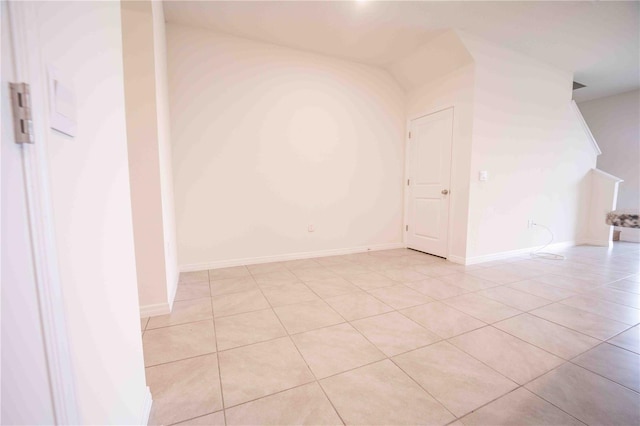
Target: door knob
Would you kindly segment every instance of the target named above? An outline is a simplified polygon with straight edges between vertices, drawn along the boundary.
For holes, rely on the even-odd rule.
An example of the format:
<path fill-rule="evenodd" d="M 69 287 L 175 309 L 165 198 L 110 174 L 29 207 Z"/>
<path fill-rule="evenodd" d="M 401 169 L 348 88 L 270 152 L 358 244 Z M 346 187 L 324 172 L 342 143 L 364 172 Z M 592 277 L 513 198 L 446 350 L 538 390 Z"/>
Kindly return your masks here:
<path fill-rule="evenodd" d="M 450 192 L 446 189 L 443 189 L 441 192 L 441 194 L 446 195 Z"/>

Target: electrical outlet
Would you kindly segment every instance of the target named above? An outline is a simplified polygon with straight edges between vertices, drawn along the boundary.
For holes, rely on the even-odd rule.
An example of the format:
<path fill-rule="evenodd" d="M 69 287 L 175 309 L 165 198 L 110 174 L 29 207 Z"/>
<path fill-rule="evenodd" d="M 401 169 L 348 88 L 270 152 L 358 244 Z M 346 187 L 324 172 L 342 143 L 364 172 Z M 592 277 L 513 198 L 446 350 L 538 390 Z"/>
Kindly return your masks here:
<path fill-rule="evenodd" d="M 315 230 L 315 228 L 313 224 L 309 224 L 308 227 L 308 232 L 314 232 Z"/>
<path fill-rule="evenodd" d="M 535 224 L 533 220 L 529 219 L 527 223 L 527 228 L 532 229 Z"/>

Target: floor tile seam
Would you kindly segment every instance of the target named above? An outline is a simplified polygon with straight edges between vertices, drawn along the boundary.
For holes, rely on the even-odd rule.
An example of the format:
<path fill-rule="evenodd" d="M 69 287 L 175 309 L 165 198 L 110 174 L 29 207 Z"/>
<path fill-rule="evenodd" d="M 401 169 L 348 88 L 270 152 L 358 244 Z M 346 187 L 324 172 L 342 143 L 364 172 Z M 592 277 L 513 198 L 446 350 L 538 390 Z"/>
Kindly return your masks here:
<path fill-rule="evenodd" d="M 236 276 L 232 276 L 221 278 L 210 278 L 209 281 L 209 285 L 215 284 L 220 282 L 221 281 L 231 281 L 229 280 L 240 281 L 250 279 L 254 281 L 255 283 L 255 278 L 250 274 L 248 272 L 248 274 Z"/>
<path fill-rule="evenodd" d="M 344 322 L 337 324 L 333 324 L 310 330 L 303 331 L 298 333 L 288 333 L 288 336 L 298 351 L 298 352 L 307 365 L 309 369 L 318 382 L 322 380 L 360 368 L 374 363 L 383 361 L 385 359 L 391 359 L 389 357 L 372 342 L 359 330 L 347 320 L 338 312 L 334 310 L 344 321 Z M 339 372 L 329 376 L 319 379 L 308 364 L 305 357 L 303 356 L 298 347 L 293 339 L 293 336 L 303 334 L 311 331 L 315 331 L 332 327 L 343 324 L 348 324 L 354 330 L 370 344 L 384 357 L 377 360 L 354 368 Z M 401 313 L 394 309 L 394 310 L 385 313 L 397 312 Z M 333 309 L 330 305 L 323 300 L 331 309 Z M 419 324 L 418 325 L 426 329 L 427 328 Z M 435 341 L 430 344 L 436 343 Z M 381 313 L 377 315 L 382 315 Z"/>
<path fill-rule="evenodd" d="M 566 359 L 564 362 L 542 374 L 528 381 L 520 386 L 554 406 L 577 420 L 583 423 L 585 423 L 573 415 L 551 401 L 547 400 L 541 395 L 537 393 L 532 389 L 528 388 L 527 385 L 529 385 L 533 382 L 544 376 L 549 374 L 558 369 L 568 364 L 577 365 Z M 589 372 L 591 371 L 584 368 L 585 367 L 578 366 L 579 367 Z M 616 384 L 618 383 L 613 382 L 609 379 L 604 378 L 608 381 Z"/>
<path fill-rule="evenodd" d="M 267 398 L 287 392 L 292 390 L 306 386 L 317 382 L 314 377 L 314 380 L 309 381 L 293 386 L 270 393 L 244 401 L 225 407 L 224 410 L 225 411 L 239 407 L 243 405 L 251 403 Z M 226 419 L 226 413 L 225 416 Z"/>
<path fill-rule="evenodd" d="M 570 305 L 565 304 L 567 303 L 554 302 L 570 308 L 576 309 L 585 313 L 588 314 L 594 315 L 604 320 L 616 322 L 622 325 L 627 326 L 627 330 L 630 327 L 634 327 L 639 324 L 640 324 L 640 322 L 639 322 L 632 324 L 628 324 L 624 322 L 617 320 L 612 319 L 601 315 L 594 312 L 588 311 L 585 309 L 578 308 L 574 306 Z M 533 311 L 542 308 L 537 308 L 529 312 L 530 314 L 535 315 Z M 550 305 L 545 305 L 548 306 Z"/>
<path fill-rule="evenodd" d="M 417 325 L 421 325 L 419 326 L 424 327 L 420 324 Z M 565 327 L 563 325 L 559 324 L 559 325 Z M 577 332 L 579 331 L 575 330 L 573 330 Z M 396 310 L 395 310 L 396 312 L 398 311 Z M 214 320 L 215 322 L 215 317 Z M 411 320 L 410 317 L 409 319 Z M 554 321 L 549 321 L 552 322 Z M 516 337 L 518 336 L 513 336 Z M 599 340 L 601 339 L 596 339 Z M 616 383 L 618 382 L 613 382 Z M 566 328 L 568 328 L 567 326 Z M 581 334 L 583 334 L 582 332 Z M 619 280 L 618 279 L 618 281 L 619 281 Z M 326 302 L 325 301 L 325 303 L 326 303 Z M 546 319 L 545 318 L 545 320 L 546 320 Z M 570 328 L 569 327 L 569 329 L 570 329 Z M 623 330 L 623 332 L 624 332 L 624 331 Z M 621 333 L 622 333 L 622 332 L 621 331 Z M 613 343 L 612 342 L 612 344 L 613 344 Z M 534 344 L 534 346 L 535 346 L 535 345 Z M 616 347 L 617 347 L 617 346 L 616 345 Z M 589 371 L 590 371 L 590 370 L 589 369 Z"/>
<path fill-rule="evenodd" d="M 442 340 L 447 340 L 449 339 L 457 336 L 464 333 L 477 330 L 481 328 L 491 325 L 479 320 L 477 320 L 483 323 L 479 326 L 461 333 L 454 335 L 455 336 L 444 337 L 439 334 L 434 330 L 426 326 L 419 323 L 418 324 L 425 328 L 430 332 L 438 336 Z M 399 312 L 409 319 L 417 323 L 418 322 L 409 317 L 405 314 L 401 312 Z M 412 308 L 408 308 L 406 309 L 410 309 Z"/>
<path fill-rule="evenodd" d="M 525 313 L 525 312 L 518 310 L 520 309 L 512 308 L 500 302 L 494 301 L 494 302 L 500 303 L 508 308 L 513 309 L 517 309 L 518 313 L 493 322 L 488 322 L 475 316 L 447 303 L 443 302 L 446 306 L 473 318 L 487 325 L 489 325 L 493 324 L 497 322 L 503 321 Z M 479 296 L 483 297 L 487 297 L 480 295 Z M 486 298 L 490 300 L 493 301 L 492 299 Z M 471 293 L 466 293 L 469 294 Z"/>
<path fill-rule="evenodd" d="M 286 282 L 279 284 L 257 284 L 257 288 L 258 287 L 262 290 L 268 289 L 271 288 L 279 288 L 292 285 L 302 285 L 308 289 L 310 289 L 310 288 L 306 282 L 299 280 L 296 281 Z"/>
<path fill-rule="evenodd" d="M 581 296 L 599 301 L 610 303 L 621 306 L 628 307 L 635 310 L 640 311 L 640 308 L 636 308 L 632 306 L 600 297 L 596 297 L 588 294 L 594 291 L 601 290 L 615 290 L 619 292 L 625 293 L 632 297 L 636 296 L 636 298 L 640 299 L 640 295 L 635 293 L 622 290 L 617 290 L 614 288 L 608 287 L 605 285 L 587 291 L 579 295 Z M 571 296 L 574 297 L 576 296 Z"/>
<path fill-rule="evenodd" d="M 209 320 L 213 320 L 215 318 L 212 316 L 210 317 L 195 320 L 168 325 L 152 328 L 147 328 L 145 329 L 145 333 L 149 331 L 160 330 L 169 328 L 174 327 L 197 323 L 200 322 L 204 322 Z"/>
<path fill-rule="evenodd" d="M 267 301 L 279 322 L 281 326 L 287 334 L 286 338 L 287 337 L 297 352 L 299 356 L 305 364 L 307 369 L 315 380 L 318 385 L 329 402 L 337 416 L 342 422 L 344 426 L 346 423 L 334 405 L 333 401 L 329 398 L 324 389 L 321 385 L 316 375 L 309 365 L 306 359 L 303 355 L 293 339 L 289 333 L 289 332 L 271 304 L 267 298 Z M 325 302 L 324 302 L 327 306 L 329 305 Z M 263 296 L 266 298 L 263 292 Z"/>
<path fill-rule="evenodd" d="M 640 308 L 636 307 L 632 305 L 626 305 L 626 304 L 610 300 L 608 299 L 600 298 L 596 300 L 600 300 L 612 303 L 626 307 L 628 307 L 640 311 Z M 639 296 L 637 297 L 640 301 L 640 295 L 634 294 L 636 293 L 632 293 L 626 292 L 629 294 L 635 296 Z"/>
<path fill-rule="evenodd" d="M 569 364 L 576 365 L 568 361 L 567 362 L 549 371 L 543 375 L 529 382 L 528 382 L 521 386 L 524 388 L 546 402 L 552 405 L 563 412 L 577 420 L 586 425 L 590 425 L 585 421 L 583 421 L 571 413 L 570 413 L 552 401 L 546 398 L 542 395 L 538 393 L 533 389 L 525 387 L 530 384 L 534 381 L 539 379 L 543 376 L 552 372 L 558 369 L 568 363 Z M 590 373 L 595 374 L 589 370 L 582 368 L 584 367 L 576 366 L 585 370 Z M 605 378 L 606 380 L 611 382 L 611 380 Z M 613 382 L 611 383 L 618 384 Z"/>
<path fill-rule="evenodd" d="M 393 313 L 397 313 L 414 324 L 437 337 L 437 340 L 428 344 L 393 355 L 395 356 L 437 343 L 446 339 L 442 337 L 430 329 L 402 313 L 400 309 L 397 309 L 390 306 L 393 310 L 386 312 L 380 313 L 352 320 L 345 320 L 345 322 L 352 326 L 357 331 L 368 341 L 379 350 L 384 353 L 376 344 L 372 342 L 352 323 L 359 321 Z M 334 324 L 307 331 L 313 331 L 331 327 L 340 324 Z M 406 308 L 402 308 L 402 310 L 408 309 L 429 304 L 434 302 L 429 302 L 422 305 L 418 305 Z M 293 336 L 308 332 L 305 331 L 291 334 Z"/>
<path fill-rule="evenodd" d="M 555 302 L 554 301 L 542 296 L 540 296 L 518 289 L 511 287 L 511 285 L 519 283 L 525 281 L 530 281 L 528 280 L 523 280 L 513 283 L 506 284 L 499 286 L 499 287 L 508 289 L 524 295 L 532 296 L 540 298 L 550 302 L 551 303 Z M 478 291 L 485 291 L 497 288 L 498 287 L 492 287 L 492 288 L 480 290 Z"/>
<path fill-rule="evenodd" d="M 588 371 L 600 377 L 618 385 L 638 395 L 640 400 L 640 390 L 636 390 L 631 388 L 626 385 L 615 380 L 589 368 L 589 367 L 584 366 L 573 361 L 575 358 L 567 361 L 573 365 L 579 367 Z M 582 355 L 585 353 L 581 354 Z"/>
<path fill-rule="evenodd" d="M 429 396 L 448 412 L 456 419 L 456 417 L 447 407 L 430 393 L 422 386 L 416 380 L 393 361 L 392 357 L 386 357 L 386 358 L 368 363 L 354 368 L 331 375 L 318 380 L 320 387 L 325 391 L 323 387 L 321 382 L 328 379 L 369 366 L 378 363 L 388 360 L 397 368 L 407 377 L 412 381 L 424 392 Z M 333 405 L 333 402 L 325 392 L 325 393 Z M 347 423 L 343 421 L 346 426 Z"/>
<path fill-rule="evenodd" d="M 577 330 L 568 326 L 557 322 L 547 318 L 545 318 L 534 313 L 535 309 L 534 311 L 526 312 L 530 315 L 532 315 L 539 319 L 541 319 L 552 323 L 583 335 L 593 339 L 595 339 L 601 342 L 605 341 L 610 338 L 604 339 L 602 339 L 585 333 L 579 330 Z M 626 331 L 628 328 L 624 330 L 619 333 Z M 628 326 L 626 327 L 631 327 L 632 326 Z M 603 318 L 607 320 L 609 319 Z M 626 326 L 626 324 L 622 324 L 624 325 Z"/>
<path fill-rule="evenodd" d="M 529 342 L 507 330 L 504 330 L 500 328 L 495 326 L 496 323 L 490 325 L 498 330 L 508 334 L 522 341 L 551 354 L 566 361 L 570 361 L 574 357 L 579 356 L 599 345 L 607 341 L 602 340 L 585 334 L 569 328 L 560 324 L 558 324 L 540 317 L 535 317 L 552 323 L 555 325 L 559 326 L 587 337 L 588 338 L 599 341 L 594 345 L 588 348 L 570 358 L 567 358 L 561 355 L 552 352 L 534 343 Z M 505 320 L 512 319 L 516 317 L 512 317 Z"/>
<path fill-rule="evenodd" d="M 220 388 L 221 398 L 222 402 L 223 418 L 226 426 L 227 423 L 225 405 L 224 390 L 222 380 L 222 371 L 220 360 L 220 353 L 218 343 L 218 336 L 216 326 L 215 313 L 215 309 L 213 305 L 213 298 L 210 298 L 211 307 L 213 318 L 214 340 L 215 345 L 216 349 L 216 356 L 218 376 L 218 380 Z"/>
<path fill-rule="evenodd" d="M 253 309 L 246 311 L 239 312 L 217 316 L 216 316 L 214 311 L 214 318 L 219 319 L 223 318 L 227 318 L 236 316 L 249 313 L 254 313 L 262 310 L 273 309 L 270 303 L 268 307 L 262 307 L 257 309 Z M 263 297 L 264 297 L 269 304 L 269 301 L 266 297 L 265 298 L 263 292 L 261 292 Z M 299 303 L 305 303 L 303 302 L 296 302 Z M 290 306 L 288 305 L 283 305 L 286 306 Z"/>
<path fill-rule="evenodd" d="M 560 355 L 554 353 L 548 350 L 533 343 L 527 341 L 523 339 L 516 335 L 510 333 L 506 331 L 494 326 L 493 324 L 489 324 L 488 327 L 491 327 L 499 332 L 502 332 L 518 340 L 545 352 L 546 353 L 558 358 L 564 362 L 569 362 L 572 358 L 566 358 Z M 481 328 L 476 328 L 478 329 L 470 330 L 444 340 L 448 341 L 456 338 L 460 336 L 474 332 Z M 594 345 L 583 351 L 574 356 L 575 357 L 579 356 L 604 342 L 600 341 L 598 344 Z M 455 343 L 454 346 L 459 347 Z M 472 356 L 472 354 L 468 354 Z M 453 344 L 452 342 L 449 343 Z"/>
<path fill-rule="evenodd" d="M 470 291 L 466 293 L 455 296 L 450 297 L 440 300 L 446 300 L 455 297 L 478 293 L 478 296 L 480 296 L 506 306 L 506 307 L 518 310 L 522 313 L 526 313 L 532 310 L 541 308 L 547 306 L 551 304 L 556 303 L 555 301 L 549 301 L 549 303 L 527 310 L 523 310 L 517 307 L 508 304 L 500 300 L 494 299 L 490 297 L 479 293 L 483 291 L 494 289 L 500 287 L 505 287 L 510 289 L 524 294 L 525 295 L 530 295 L 542 298 L 543 299 L 550 300 L 540 296 L 533 295 L 529 293 L 508 287 L 509 284 L 505 284 L 497 287 L 493 287 L 485 289 Z"/>
<path fill-rule="evenodd" d="M 419 293 L 424 296 L 428 297 L 433 300 L 432 301 L 426 303 L 442 302 L 445 300 L 471 293 L 473 291 L 467 291 L 467 292 L 451 296 L 448 296 L 443 298 L 437 299 L 430 295 L 422 292 L 416 289 L 409 287 L 413 290 Z M 413 305 L 416 306 L 421 306 L 419 305 Z M 410 306 L 411 307 L 406 307 L 408 308 L 412 307 Z M 407 308 L 402 308 L 405 309 Z"/>
<path fill-rule="evenodd" d="M 636 325 L 640 324 L 640 320 L 636 322 L 632 323 L 628 323 L 628 322 L 620 320 L 621 319 L 616 319 L 605 316 L 600 313 L 592 311 L 577 307 L 576 306 L 565 303 L 562 302 L 567 300 L 565 298 L 565 300 L 557 302 L 557 303 L 577 309 L 596 315 L 606 319 L 627 325 L 631 326 L 632 327 Z M 628 307 L 630 308 L 635 310 L 638 311 L 638 315 L 640 315 L 640 309 L 634 308 Z M 622 307 L 627 307 L 626 305 L 618 304 L 616 304 Z M 610 302 L 608 303 L 612 303 L 614 302 Z"/>
<path fill-rule="evenodd" d="M 202 298 L 211 297 L 215 297 L 211 295 L 211 292 L 209 288 L 209 295 L 207 296 L 202 296 L 190 298 L 180 299 L 174 299 L 174 302 L 183 302 L 195 300 Z"/>
<path fill-rule="evenodd" d="M 320 296 L 320 294 L 306 283 L 304 281 L 303 283 L 304 285 L 323 302 L 332 310 L 335 311 L 326 301 L 324 297 Z M 299 303 L 305 303 L 303 302 L 296 302 L 291 304 L 283 305 L 281 306 L 290 306 Z M 268 302 L 271 306 L 271 302 L 267 299 Z M 336 297 L 341 295 L 336 295 L 338 296 L 330 296 L 332 297 Z M 337 311 L 336 313 L 342 317 Z M 348 294 L 350 293 L 346 293 L 344 294 Z"/>
<path fill-rule="evenodd" d="M 406 309 L 431 303 L 439 301 L 435 299 L 412 288 L 402 283 L 398 283 L 397 285 L 386 287 L 382 287 L 377 289 L 373 289 L 369 291 L 365 291 L 370 295 L 386 305 L 396 310 L 401 309 Z M 401 308 L 396 308 L 388 303 L 381 299 L 381 297 L 371 293 L 375 291 L 386 288 L 396 287 L 400 285 L 425 297 L 426 297 L 432 300 L 424 303 L 419 303 L 415 305 L 408 306 Z"/>
<path fill-rule="evenodd" d="M 315 382 L 320 388 L 332 407 L 338 417 L 342 422 L 344 426 L 346 423 L 336 408 L 331 400 L 326 393 L 324 389 L 321 385 L 316 375 L 310 367 L 306 359 L 301 352 L 282 321 L 275 311 L 271 303 L 266 297 L 262 291 L 262 289 L 260 289 L 271 308 L 279 322 L 281 326 L 287 334 L 286 338 L 287 337 L 297 352 L 299 356 L 305 364 L 307 369 L 315 380 Z M 325 302 L 324 302 L 327 306 L 329 305 Z M 312 292 L 314 290 L 310 289 Z M 226 419 L 225 422 L 226 425 Z"/>
<path fill-rule="evenodd" d="M 518 387 L 513 389 L 506 393 L 482 405 L 456 419 L 462 421 L 463 418 L 470 415 L 483 408 L 512 393 L 522 389 L 541 399 L 545 402 L 549 404 L 580 423 L 586 426 L 588 425 L 560 407 L 545 399 L 530 389 L 526 388 L 525 385 L 518 385 Z"/>
<path fill-rule="evenodd" d="M 636 327 L 639 327 L 640 329 L 640 324 L 635 324 L 637 325 L 630 326 L 626 329 L 621 331 L 613 336 L 603 341 L 610 343 L 609 341 L 612 339 L 617 337 L 624 333 L 625 333 Z M 639 329 L 639 333 L 640 335 L 640 331 Z M 611 344 L 613 344 L 612 342 Z"/>
<path fill-rule="evenodd" d="M 638 290 L 638 292 L 632 291 L 630 291 L 624 290 L 619 287 L 613 287 L 609 285 L 604 286 L 610 289 L 613 289 L 621 291 L 626 291 L 633 294 L 638 295 L 640 296 L 640 286 Z M 640 285 L 640 283 L 635 283 L 634 281 L 634 284 L 636 284 Z"/>
<path fill-rule="evenodd" d="M 424 306 L 435 302 L 430 302 L 422 305 L 418 305 L 406 308 L 402 308 L 402 310 L 397 310 L 393 311 L 396 312 L 401 315 L 405 318 L 423 328 L 429 332 L 430 333 L 438 337 L 439 338 L 438 342 L 442 341 L 444 341 L 448 339 L 441 336 L 433 330 L 422 324 L 417 322 L 417 321 L 410 317 L 402 311 L 415 308 L 420 306 Z M 413 350 L 410 350 L 406 352 L 409 352 Z M 437 342 L 433 342 L 433 343 L 437 343 Z"/>
<path fill-rule="evenodd" d="M 603 342 L 606 343 L 607 343 L 620 349 L 623 349 L 627 351 L 635 354 L 640 355 L 640 347 L 636 353 L 634 350 L 629 349 L 625 347 L 619 346 L 619 344 L 617 344 L 608 340 Z M 630 330 L 625 330 L 628 331 Z M 614 337 L 616 337 L 615 335 Z"/>
<path fill-rule="evenodd" d="M 212 292 L 210 297 L 213 298 L 211 299 L 218 297 L 229 296 L 238 294 L 251 291 L 255 291 L 255 288 L 248 288 L 250 289 L 246 289 L 235 291 L 227 292 L 219 294 L 213 295 Z M 256 288 L 260 286 L 257 283 L 256 282 Z"/>
<path fill-rule="evenodd" d="M 178 282 L 178 286 L 180 285 L 187 284 L 185 285 L 194 284 L 209 284 L 210 281 L 208 277 L 206 280 L 189 281 L 183 282 L 185 281 L 180 281 Z"/>
<path fill-rule="evenodd" d="M 203 414 L 193 417 L 187 419 L 183 419 L 173 423 L 171 423 L 165 426 L 174 426 L 184 422 L 190 421 L 196 419 L 221 412 L 224 412 L 224 409 L 220 409 L 222 410 L 219 410 Z M 225 420 L 225 426 L 226 424 L 226 418 Z M 224 417 L 224 413 L 223 413 L 223 417 Z"/>
<path fill-rule="evenodd" d="M 345 321 L 339 324 L 335 324 L 323 327 L 321 328 L 328 328 L 334 326 L 340 325 L 346 323 L 357 333 L 361 336 L 379 352 L 384 356 L 386 356 L 378 347 L 378 346 L 373 343 L 362 333 L 355 327 L 345 317 L 332 307 L 324 300 L 322 301 L 338 315 Z M 296 348 L 305 361 L 306 363 L 306 360 L 302 354 L 299 350 L 295 342 L 291 336 L 297 334 L 301 334 L 305 332 L 299 332 L 301 333 L 289 334 L 289 336 L 293 343 Z M 313 375 L 317 378 L 314 372 L 310 369 Z M 309 331 L 314 331 L 319 329 L 313 330 L 306 330 Z"/>
<path fill-rule="evenodd" d="M 397 368 L 406 376 L 412 381 L 423 391 L 428 395 L 449 413 L 453 416 L 453 418 L 457 420 L 459 417 L 454 413 L 438 398 L 434 395 L 425 387 L 417 380 L 397 363 L 391 356 L 389 359 L 393 364 Z M 398 354 L 393 357 L 399 356 Z M 407 353 L 412 351 L 408 351 Z"/>
<path fill-rule="evenodd" d="M 313 372 L 312 373 L 316 379 L 315 383 L 316 383 L 331 406 L 343 425 L 347 425 L 347 423 L 342 416 L 342 415 L 338 410 L 335 405 L 333 400 L 331 399 L 320 381 L 315 375 Z"/>
<path fill-rule="evenodd" d="M 187 360 L 189 360 L 201 357 L 209 356 L 218 353 L 216 352 L 205 352 L 207 353 L 203 353 L 195 355 L 177 359 L 160 363 L 151 365 L 146 365 L 144 366 L 145 370 L 149 368 L 166 365 Z"/>
<path fill-rule="evenodd" d="M 390 307 L 391 309 L 390 311 L 379 313 L 358 318 L 346 321 L 351 324 L 352 323 L 358 321 L 375 317 L 392 313 L 397 313 L 405 317 L 406 318 L 407 317 L 401 313 L 400 310 L 389 305 L 385 305 Z M 419 306 L 421 306 L 434 302 L 428 302 L 428 303 L 421 305 L 417 305 L 410 307 L 411 308 Z M 415 323 L 421 327 L 426 329 L 427 328 L 418 323 Z M 413 322 L 416 322 L 408 318 L 407 318 Z M 402 308 L 403 310 L 408 308 Z"/>
<path fill-rule="evenodd" d="M 453 343 L 450 340 L 458 336 L 459 335 L 446 339 L 443 341 L 452 346 L 456 349 L 460 351 L 464 354 L 472 358 L 477 361 L 483 365 L 503 378 L 516 385 L 516 386 L 520 386 L 520 384 L 514 380 L 508 377 L 504 374 L 498 371 L 494 368 L 485 362 L 479 359 L 463 350 Z"/>
<path fill-rule="evenodd" d="M 522 387 L 525 387 L 541 377 L 549 374 L 568 364 L 570 364 L 574 366 L 584 370 L 591 374 L 593 374 L 602 378 L 609 382 L 627 389 L 625 386 L 621 385 L 614 381 L 601 375 L 594 372 L 569 360 L 564 360 L 564 362 L 542 374 L 522 384 Z M 636 391 L 632 391 L 633 393 L 640 394 Z M 528 388 L 527 389 L 534 393 L 534 391 Z"/>

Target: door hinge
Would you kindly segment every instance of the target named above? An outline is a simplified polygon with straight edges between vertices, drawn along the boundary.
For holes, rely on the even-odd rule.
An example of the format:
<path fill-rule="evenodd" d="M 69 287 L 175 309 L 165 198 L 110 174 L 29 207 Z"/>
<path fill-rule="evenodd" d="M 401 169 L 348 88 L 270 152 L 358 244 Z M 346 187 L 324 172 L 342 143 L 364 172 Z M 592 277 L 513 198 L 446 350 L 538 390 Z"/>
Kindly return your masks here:
<path fill-rule="evenodd" d="M 411 139 L 411 130 L 409 133 L 409 139 Z"/>
<path fill-rule="evenodd" d="M 13 117 L 15 138 L 15 142 L 19 144 L 28 143 L 34 143 L 33 128 L 31 109 L 30 88 L 27 83 L 10 83 L 11 101 Z"/>
<path fill-rule="evenodd" d="M 408 231 L 408 225 L 406 225 L 405 230 Z"/>
<path fill-rule="evenodd" d="M 410 186 L 410 179 L 407 179 L 407 186 Z"/>

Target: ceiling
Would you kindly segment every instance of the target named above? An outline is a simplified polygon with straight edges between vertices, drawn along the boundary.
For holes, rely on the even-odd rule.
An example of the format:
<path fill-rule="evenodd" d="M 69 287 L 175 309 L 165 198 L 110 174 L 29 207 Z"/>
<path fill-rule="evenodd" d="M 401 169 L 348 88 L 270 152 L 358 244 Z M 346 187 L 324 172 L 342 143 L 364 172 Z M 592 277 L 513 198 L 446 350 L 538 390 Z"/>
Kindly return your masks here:
<path fill-rule="evenodd" d="M 459 29 L 573 73 L 575 80 L 587 86 L 573 93 L 577 102 L 629 91 L 640 87 L 640 2 L 616 2 L 602 1 L 556 2 L 468 1 L 464 2 L 348 1 L 288 2 L 200 1 L 164 0 L 166 21 L 206 28 L 233 35 L 329 55 L 387 68 L 450 28 Z"/>

